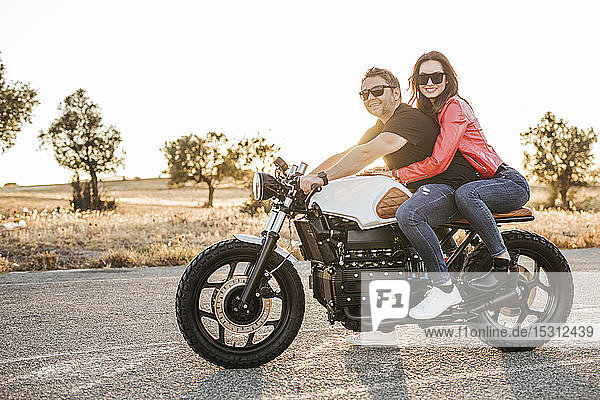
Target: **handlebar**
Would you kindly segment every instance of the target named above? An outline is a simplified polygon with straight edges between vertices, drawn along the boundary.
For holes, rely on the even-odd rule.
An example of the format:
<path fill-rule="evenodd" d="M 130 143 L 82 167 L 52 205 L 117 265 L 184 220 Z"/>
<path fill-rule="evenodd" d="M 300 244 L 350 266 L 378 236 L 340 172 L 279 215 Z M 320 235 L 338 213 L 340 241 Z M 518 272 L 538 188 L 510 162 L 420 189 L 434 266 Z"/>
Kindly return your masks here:
<path fill-rule="evenodd" d="M 304 195 L 304 193 L 300 188 L 299 182 L 301 177 L 303 177 L 307 167 L 306 163 L 302 162 L 299 166 L 295 165 L 289 166 L 284 160 L 279 157 L 278 156 L 274 163 L 281 175 L 277 176 L 277 179 L 291 190 L 297 190 L 295 197 L 302 202 L 304 202 L 307 208 L 313 195 L 321 191 L 322 187 L 317 184 L 313 184 L 308 194 Z"/>
<path fill-rule="evenodd" d="M 307 207 L 309 204 L 310 200 L 314 194 L 319 192 L 322 190 L 322 186 L 316 184 L 312 184 L 310 192 L 307 195 L 305 200 Z"/>

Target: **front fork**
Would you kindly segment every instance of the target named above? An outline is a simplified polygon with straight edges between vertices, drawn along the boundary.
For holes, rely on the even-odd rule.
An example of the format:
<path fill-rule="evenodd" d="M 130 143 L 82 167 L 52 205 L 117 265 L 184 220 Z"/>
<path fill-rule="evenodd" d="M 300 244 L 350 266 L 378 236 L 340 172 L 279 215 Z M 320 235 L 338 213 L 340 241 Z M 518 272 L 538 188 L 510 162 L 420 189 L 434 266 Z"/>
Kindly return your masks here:
<path fill-rule="evenodd" d="M 270 215 L 264 231 L 261 235 L 264 239 L 260 253 L 256 262 L 252 268 L 246 285 L 239 300 L 242 308 L 247 305 L 248 299 L 252 296 L 260 297 L 258 288 L 266 268 L 267 263 L 277 245 L 277 242 L 280 236 L 279 233 L 287 216 L 287 211 L 293 200 L 289 195 Z"/>

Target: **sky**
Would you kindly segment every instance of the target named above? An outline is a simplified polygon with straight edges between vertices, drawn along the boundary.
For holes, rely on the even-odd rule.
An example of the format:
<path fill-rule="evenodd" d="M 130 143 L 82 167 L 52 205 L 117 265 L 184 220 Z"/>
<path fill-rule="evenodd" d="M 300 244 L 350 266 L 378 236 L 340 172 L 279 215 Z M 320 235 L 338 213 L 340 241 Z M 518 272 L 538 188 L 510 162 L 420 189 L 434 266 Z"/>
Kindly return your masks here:
<path fill-rule="evenodd" d="M 21 185 L 66 183 L 73 173 L 57 165 L 51 150 L 39 150 L 38 134 L 58 118 L 58 103 L 81 87 L 101 108 L 105 125 L 114 125 L 122 133 L 126 164 L 116 175 L 145 178 L 156 177 L 167 168 L 161 149 L 165 142 L 191 133 L 222 132 L 233 139 L 260 133 L 281 147 L 280 155 L 291 164 L 303 161 L 314 167 L 329 156 L 351 147 L 376 120 L 365 109 L 358 95 L 362 76 L 372 65 L 390 69 L 398 78 L 404 91 L 416 58 L 430 50 L 443 51 L 459 75 L 459 93 L 471 103 L 490 143 L 506 162 L 522 171 L 522 151 L 518 134 L 537 124 L 547 110 L 579 127 L 600 129 L 600 115 L 597 102 L 600 84 L 596 71 L 600 62 L 597 25 L 600 4 L 592 1 L 510 1 L 496 2 L 466 1 L 299 1 L 68 1 L 0 0 L 0 55 L 9 80 L 29 82 L 39 93 L 31 124 L 24 125 L 15 146 L 0 156 L 0 185 L 11 181 Z M 405 102 L 411 96 L 403 91 Z"/>

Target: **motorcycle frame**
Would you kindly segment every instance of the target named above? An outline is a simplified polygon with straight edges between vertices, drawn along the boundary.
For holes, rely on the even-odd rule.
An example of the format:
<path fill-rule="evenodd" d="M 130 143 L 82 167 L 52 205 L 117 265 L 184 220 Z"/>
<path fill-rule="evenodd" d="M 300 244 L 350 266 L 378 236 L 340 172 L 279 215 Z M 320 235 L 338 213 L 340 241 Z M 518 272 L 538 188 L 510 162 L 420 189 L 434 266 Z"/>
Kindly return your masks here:
<path fill-rule="evenodd" d="M 256 263 L 250 268 L 248 281 L 238 301 L 240 307 L 245 308 L 250 296 L 260 296 L 259 286 L 263 276 L 269 279 L 270 273 L 266 269 L 267 262 L 277 245 L 281 230 L 286 218 L 293 218 L 297 214 L 304 214 L 315 219 L 322 218 L 327 225 L 327 218 L 322 214 L 317 206 L 310 210 L 298 208 L 293 209 L 292 205 L 299 189 L 296 184 L 288 184 L 285 199 L 276 199 L 264 229 L 261 233 L 262 245 Z M 461 229 L 468 232 L 467 236 L 453 252 L 447 262 L 448 269 L 454 269 L 454 265 L 467 246 L 478 239 L 478 235 L 467 222 L 452 222 L 440 226 L 450 228 L 446 235 L 440 241 L 441 246 L 450 241 L 455 233 Z M 495 219 L 497 224 L 513 222 L 524 222 L 533 220 L 534 216 L 518 216 Z M 303 175 L 307 165 L 301 162 L 300 167 L 293 165 L 287 173 L 288 179 Z M 321 190 L 320 186 L 315 185 L 305 199 L 305 204 L 309 204 L 310 198 L 317 192 Z M 332 237 L 333 231 L 328 229 Z M 331 237 L 326 239 L 328 242 Z"/>

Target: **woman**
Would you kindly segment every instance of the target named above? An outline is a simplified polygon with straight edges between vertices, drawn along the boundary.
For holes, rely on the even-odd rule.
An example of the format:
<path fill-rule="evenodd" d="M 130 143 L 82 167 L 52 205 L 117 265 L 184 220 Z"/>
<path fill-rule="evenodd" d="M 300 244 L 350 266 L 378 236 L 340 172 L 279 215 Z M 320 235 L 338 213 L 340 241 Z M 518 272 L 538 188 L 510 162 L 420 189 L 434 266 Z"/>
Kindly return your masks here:
<path fill-rule="evenodd" d="M 410 103 L 416 102 L 418 109 L 436 119 L 440 125 L 440 133 L 436 141 L 432 155 L 424 160 L 390 172 L 392 176 L 404 183 L 409 184 L 443 172 L 455 157 L 462 156 L 476 169 L 483 180 L 476 180 L 461 185 L 454 193 L 456 208 L 471 224 L 487 247 L 493 259 L 492 271 L 507 272 L 513 263 L 491 213 L 512 211 L 521 207 L 529 200 L 530 191 L 526 180 L 519 172 L 505 164 L 486 140 L 470 105 L 458 95 L 458 83 L 455 71 L 446 57 L 441 52 L 433 51 L 421 56 L 415 64 L 410 82 L 412 95 Z M 416 319 L 433 318 L 458 301 L 455 295 L 453 299 L 448 294 L 452 285 L 449 279 L 443 283 L 437 282 L 421 303 L 410 310 L 410 315 Z M 420 218 L 407 214 L 402 204 L 397 213 L 399 224 L 410 240 L 417 224 L 427 223 L 428 216 Z M 492 290 L 500 285 L 507 274 L 490 273 L 472 282 L 472 286 L 485 290 Z M 436 273 L 438 269 L 447 274 L 447 269 L 437 245 L 429 243 L 438 255 L 439 266 L 429 269 Z"/>

